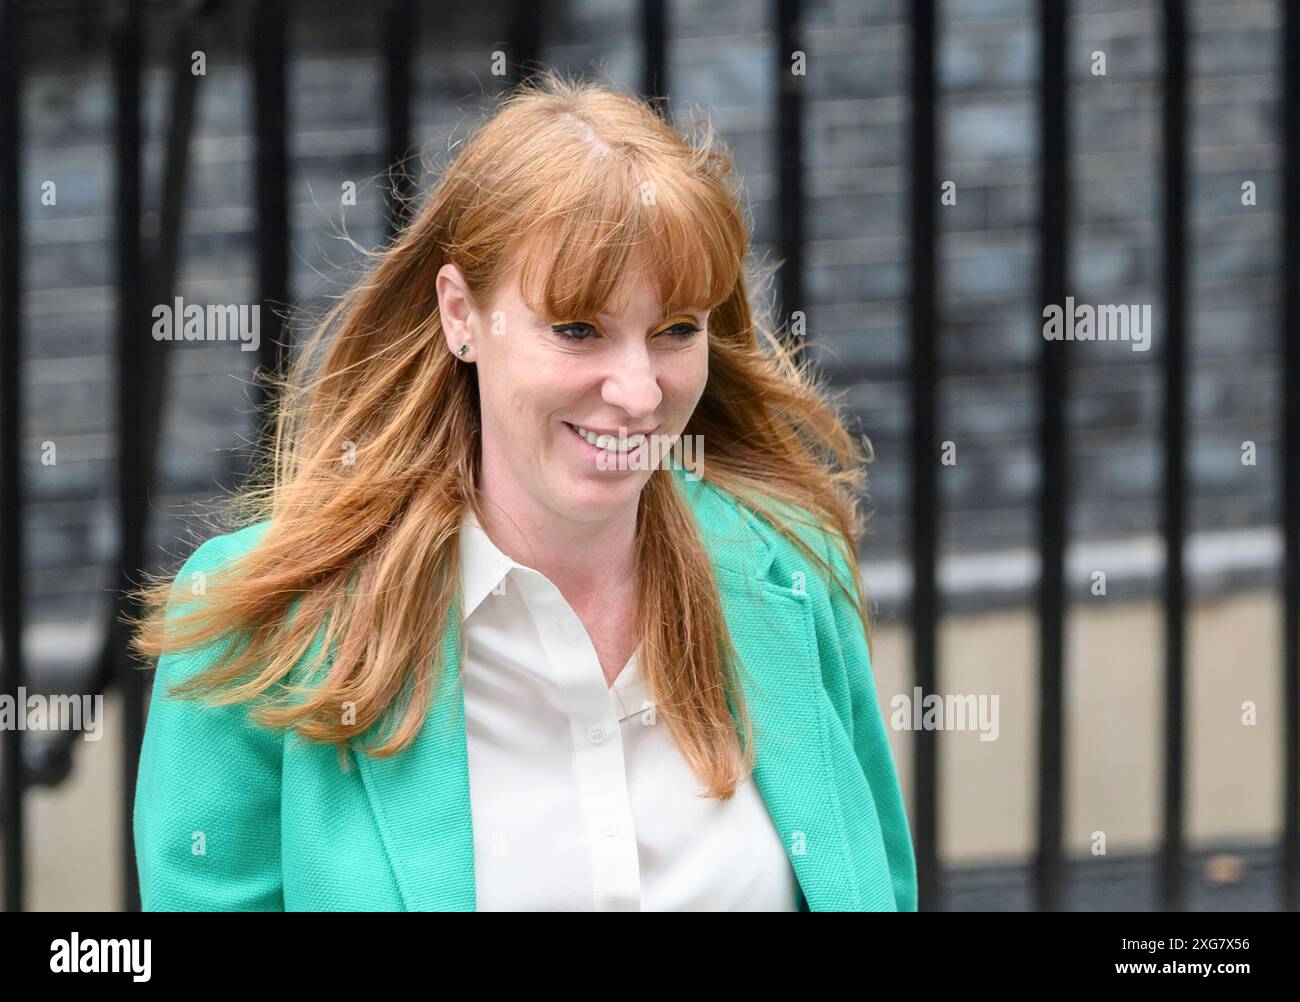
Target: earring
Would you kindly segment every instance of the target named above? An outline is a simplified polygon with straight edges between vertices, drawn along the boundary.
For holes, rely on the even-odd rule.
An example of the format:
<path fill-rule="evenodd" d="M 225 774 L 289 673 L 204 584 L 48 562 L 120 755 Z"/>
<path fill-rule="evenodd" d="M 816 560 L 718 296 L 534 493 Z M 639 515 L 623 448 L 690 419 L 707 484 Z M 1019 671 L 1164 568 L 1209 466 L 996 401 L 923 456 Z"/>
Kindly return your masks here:
<path fill-rule="evenodd" d="M 463 343 L 460 347 L 458 351 L 458 355 L 463 356 L 468 349 L 469 345 L 467 343 Z"/>

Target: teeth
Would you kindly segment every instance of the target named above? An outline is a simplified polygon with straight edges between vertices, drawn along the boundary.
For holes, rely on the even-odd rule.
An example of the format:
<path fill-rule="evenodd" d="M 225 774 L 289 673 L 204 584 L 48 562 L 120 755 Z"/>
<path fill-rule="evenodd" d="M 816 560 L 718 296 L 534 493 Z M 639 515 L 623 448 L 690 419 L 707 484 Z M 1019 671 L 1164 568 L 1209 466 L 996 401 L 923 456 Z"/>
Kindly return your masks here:
<path fill-rule="evenodd" d="M 606 434 L 599 435 L 581 427 L 569 425 L 590 444 L 605 451 L 616 452 L 623 452 L 630 451 L 640 446 L 645 440 L 645 434 L 635 434 L 622 439 Z"/>

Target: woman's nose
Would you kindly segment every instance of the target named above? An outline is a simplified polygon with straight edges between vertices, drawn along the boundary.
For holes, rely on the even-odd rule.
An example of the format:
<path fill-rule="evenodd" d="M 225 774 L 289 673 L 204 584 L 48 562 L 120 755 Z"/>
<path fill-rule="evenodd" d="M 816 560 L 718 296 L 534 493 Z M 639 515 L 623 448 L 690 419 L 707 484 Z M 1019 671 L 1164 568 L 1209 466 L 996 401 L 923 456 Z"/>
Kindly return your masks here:
<path fill-rule="evenodd" d="M 651 354 L 643 346 L 620 354 L 616 364 L 606 375 L 601 393 L 606 403 L 618 408 L 634 420 L 652 414 L 659 406 L 663 395 L 658 383 L 658 372 Z"/>

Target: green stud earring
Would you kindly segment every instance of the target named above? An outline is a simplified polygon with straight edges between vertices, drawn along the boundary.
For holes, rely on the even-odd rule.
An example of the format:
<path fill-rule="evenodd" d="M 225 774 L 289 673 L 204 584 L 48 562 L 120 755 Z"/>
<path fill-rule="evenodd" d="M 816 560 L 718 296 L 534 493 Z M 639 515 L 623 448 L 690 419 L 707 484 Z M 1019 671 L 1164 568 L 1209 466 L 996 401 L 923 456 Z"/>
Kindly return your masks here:
<path fill-rule="evenodd" d="M 468 344 L 462 344 L 457 354 L 463 356 L 468 349 Z"/>

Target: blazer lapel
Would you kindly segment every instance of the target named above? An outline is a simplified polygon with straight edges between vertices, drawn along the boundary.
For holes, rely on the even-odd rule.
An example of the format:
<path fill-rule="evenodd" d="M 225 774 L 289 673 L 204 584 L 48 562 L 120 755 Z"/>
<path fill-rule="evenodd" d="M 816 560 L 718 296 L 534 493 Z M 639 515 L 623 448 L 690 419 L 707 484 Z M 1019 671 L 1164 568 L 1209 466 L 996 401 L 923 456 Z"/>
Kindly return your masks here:
<path fill-rule="evenodd" d="M 474 911 L 476 907 L 473 842 L 466 728 L 460 660 L 459 601 L 453 606 L 444 640 L 444 668 L 426 721 L 410 747 L 403 753 L 380 759 L 353 752 L 407 911 Z"/>
<path fill-rule="evenodd" d="M 807 595 L 760 578 L 720 573 L 719 588 L 732 639 L 742 665 L 741 686 L 754 731 L 755 757 L 753 780 L 788 853 L 801 889 L 800 911 L 852 910 L 859 899 L 848 841 L 825 745 L 823 713 L 833 712 L 820 681 L 820 666 L 815 626 Z"/>

